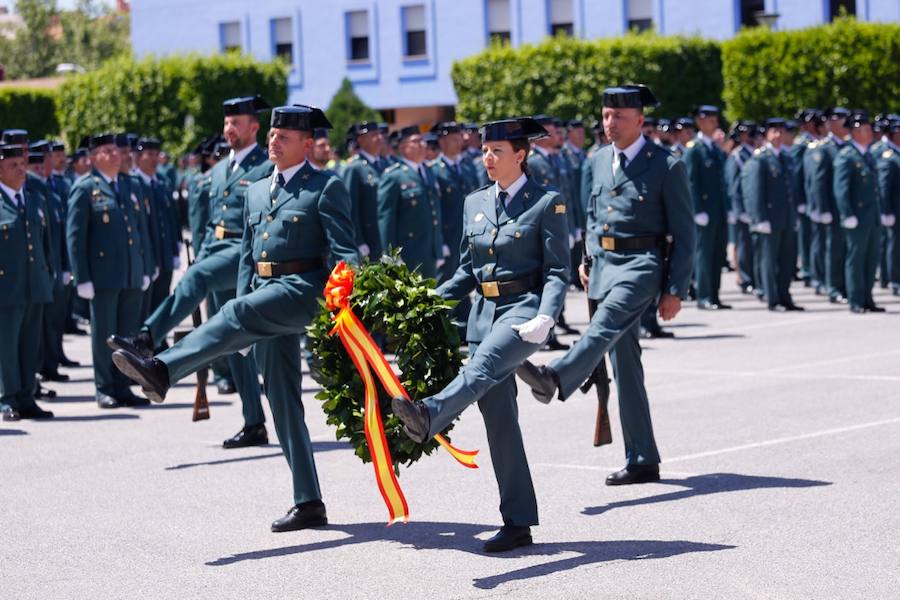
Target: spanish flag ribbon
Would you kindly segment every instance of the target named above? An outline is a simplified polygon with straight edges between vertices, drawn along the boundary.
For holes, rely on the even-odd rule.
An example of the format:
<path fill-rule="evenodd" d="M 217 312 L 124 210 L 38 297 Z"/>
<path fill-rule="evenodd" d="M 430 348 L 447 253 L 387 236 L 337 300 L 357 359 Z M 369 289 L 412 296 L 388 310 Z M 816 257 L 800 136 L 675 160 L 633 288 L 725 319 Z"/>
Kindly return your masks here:
<path fill-rule="evenodd" d="M 342 261 L 334 269 L 330 276 L 324 293 L 328 310 L 339 312 L 334 318 L 335 324 L 330 334 L 337 333 L 363 381 L 365 392 L 364 415 L 364 430 L 372 459 L 377 484 L 389 512 L 389 525 L 399 520 L 408 521 L 408 505 L 398 482 L 384 431 L 372 369 L 390 396 L 410 399 L 409 395 L 365 327 L 349 307 L 349 297 L 353 290 L 354 274 L 352 268 Z M 476 469 L 475 458 L 479 451 L 465 451 L 455 447 L 439 433 L 435 438 L 461 465 Z"/>

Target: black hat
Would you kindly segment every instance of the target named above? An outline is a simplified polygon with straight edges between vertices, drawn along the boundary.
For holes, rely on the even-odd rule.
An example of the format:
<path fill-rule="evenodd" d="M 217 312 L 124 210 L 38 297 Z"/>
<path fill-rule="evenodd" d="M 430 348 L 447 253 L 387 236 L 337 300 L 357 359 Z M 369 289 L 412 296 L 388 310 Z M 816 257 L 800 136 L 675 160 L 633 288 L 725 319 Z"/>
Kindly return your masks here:
<path fill-rule="evenodd" d="M 421 128 L 417 125 L 413 125 L 411 126 L 407 126 L 393 132 L 391 135 L 392 140 L 395 140 L 398 144 L 404 140 L 404 139 L 413 135 L 417 135 L 421 133 Z"/>
<path fill-rule="evenodd" d="M 389 130 L 389 125 L 385 122 L 378 122 L 377 125 L 378 129 L 383 133 L 381 134 L 388 134 Z"/>
<path fill-rule="evenodd" d="M 422 138 L 429 147 L 436 148 L 438 145 L 438 138 L 437 134 L 430 132 L 422 134 Z"/>
<path fill-rule="evenodd" d="M 317 128 L 322 128 L 331 129 L 332 125 L 320 108 L 297 104 L 289 106 L 281 106 L 272 110 L 271 119 L 270 127 L 276 128 L 310 132 Z"/>
<path fill-rule="evenodd" d="M 212 145 L 211 145 L 209 154 L 215 159 L 218 160 L 228 155 L 231 149 L 230 145 L 223 139 L 216 139 Z"/>
<path fill-rule="evenodd" d="M 644 126 L 647 126 L 655 128 L 657 124 L 657 119 L 649 116 L 644 118 Z"/>
<path fill-rule="evenodd" d="M 24 151 L 21 144 L 9 145 L 5 144 L 0 147 L 0 160 L 16 157 L 20 157 L 24 155 Z"/>
<path fill-rule="evenodd" d="M 798 124 L 796 120 L 792 119 L 789 119 L 785 121 L 785 129 L 789 132 L 793 132 L 797 131 L 798 127 Z"/>
<path fill-rule="evenodd" d="M 558 119 L 550 115 L 544 114 L 539 114 L 532 117 L 536 122 L 542 126 L 549 125 L 553 125 L 555 126 Z"/>
<path fill-rule="evenodd" d="M 112 133 L 103 133 L 82 137 L 82 143 L 87 149 L 92 151 L 101 146 L 112 144 L 117 144 L 117 135 Z"/>
<path fill-rule="evenodd" d="M 74 161 L 80 158 L 84 158 L 88 157 L 88 152 L 86 148 L 78 148 L 75 152 L 70 155 L 69 158 Z"/>
<path fill-rule="evenodd" d="M 8 129 L 2 131 L 2 138 L 0 138 L 0 143 L 5 145 L 20 144 L 28 144 L 28 132 L 23 129 Z"/>
<path fill-rule="evenodd" d="M 681 117 L 676 119 L 674 123 L 674 130 L 679 131 L 689 128 L 693 129 L 695 126 L 694 119 L 690 117 Z"/>
<path fill-rule="evenodd" d="M 313 129 L 313 136 L 312 134 L 313 139 L 317 140 L 329 137 L 328 133 L 328 129 L 323 127 Z"/>
<path fill-rule="evenodd" d="M 158 138 L 152 137 L 140 137 L 137 141 L 135 145 L 135 149 L 139 152 L 149 150 L 161 150 L 161 142 Z"/>
<path fill-rule="evenodd" d="M 353 138 L 375 131 L 380 131 L 379 123 L 371 121 L 362 121 L 364 122 L 357 123 L 351 126 L 348 132 L 348 138 Z"/>
<path fill-rule="evenodd" d="M 765 129 L 780 128 L 786 128 L 786 123 L 785 119 L 778 117 L 768 118 L 765 122 Z"/>
<path fill-rule="evenodd" d="M 120 148 L 127 148 L 134 149 L 137 142 L 138 138 L 137 134 L 129 133 L 119 133 L 115 135 L 115 144 Z"/>
<path fill-rule="evenodd" d="M 43 152 L 33 152 L 29 151 L 27 163 L 30 165 L 39 164 L 43 164 L 45 155 Z"/>
<path fill-rule="evenodd" d="M 592 131 L 596 132 L 600 131 L 601 133 L 603 130 L 603 126 L 601 121 L 599 120 L 594 120 L 591 125 L 591 127 Z"/>
<path fill-rule="evenodd" d="M 815 108 L 805 108 L 800 110 L 795 113 L 794 118 L 799 121 L 804 123 L 811 122 L 815 122 L 820 120 L 823 112 Z"/>
<path fill-rule="evenodd" d="M 474 133 L 479 131 L 479 126 L 474 123 L 469 122 L 462 124 L 461 128 L 463 132 L 470 133 Z"/>
<path fill-rule="evenodd" d="M 826 120 L 843 120 L 850 116 L 851 112 L 847 109 L 842 107 L 830 107 L 825 110 L 824 113 Z"/>
<path fill-rule="evenodd" d="M 255 115 L 272 107 L 259 95 L 248 96 L 233 98 L 227 100 L 223 102 L 223 111 L 225 116 L 244 115 Z"/>
<path fill-rule="evenodd" d="M 584 128 L 584 122 L 580 119 L 571 119 L 566 122 L 566 127 L 571 130 L 571 129 Z"/>
<path fill-rule="evenodd" d="M 713 105 L 699 105 L 693 112 L 693 116 L 699 118 L 710 116 L 718 116 L 720 111 L 718 107 Z"/>
<path fill-rule="evenodd" d="M 895 119 L 889 119 L 888 125 L 885 128 L 885 130 L 891 133 L 895 133 L 900 132 L 900 118 Z"/>
<path fill-rule="evenodd" d="M 658 131 L 666 132 L 670 131 L 672 124 L 671 120 L 666 118 L 659 118 L 656 123 L 656 127 Z"/>
<path fill-rule="evenodd" d="M 606 88 L 603 93 L 602 104 L 604 107 L 615 108 L 636 108 L 641 109 L 645 107 L 655 107 L 660 104 L 650 89 L 647 85 L 633 84 L 628 84 L 617 87 Z"/>
<path fill-rule="evenodd" d="M 65 151 L 65 146 L 63 142 L 54 140 L 54 141 L 50 141 L 51 151 L 55 152 L 58 151 Z"/>
<path fill-rule="evenodd" d="M 51 151 L 51 146 L 49 142 L 45 140 L 39 140 L 29 144 L 29 153 L 43 154 Z"/>
<path fill-rule="evenodd" d="M 480 134 L 484 142 L 499 141 L 526 140 L 533 140 L 545 137 L 550 134 L 544 128 L 536 119 L 527 117 L 503 120 L 487 123 L 482 126 L 480 130 Z"/>
<path fill-rule="evenodd" d="M 436 123 L 429 131 L 439 137 L 440 137 L 455 133 L 460 133 L 462 129 L 458 123 L 454 121 L 444 122 Z"/>
<path fill-rule="evenodd" d="M 853 128 L 857 128 L 870 122 L 867 111 L 856 109 L 845 119 L 844 126 L 849 129 Z"/>

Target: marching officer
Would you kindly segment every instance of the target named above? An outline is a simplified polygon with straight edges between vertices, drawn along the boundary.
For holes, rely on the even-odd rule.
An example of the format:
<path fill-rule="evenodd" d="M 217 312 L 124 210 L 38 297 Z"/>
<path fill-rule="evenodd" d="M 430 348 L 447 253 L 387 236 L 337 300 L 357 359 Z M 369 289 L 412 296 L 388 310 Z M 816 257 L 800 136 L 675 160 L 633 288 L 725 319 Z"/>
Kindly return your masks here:
<path fill-rule="evenodd" d="M 281 532 L 325 525 L 327 521 L 301 399 L 300 336 L 319 310 L 319 303 L 328 275 L 323 256 L 355 263 L 358 257 L 350 215 L 350 200 L 344 183 L 333 173 L 312 168 L 307 159 L 313 145 L 312 130 L 330 125 L 321 109 L 297 105 L 278 107 L 272 113 L 269 156 L 275 165 L 274 173 L 250 186 L 242 219 L 244 223 L 237 298 L 227 302 L 217 314 L 172 347 L 151 359 L 125 349 L 115 351 L 116 365 L 146 389 L 151 398 L 160 403 L 171 385 L 219 356 L 254 347 L 261 366 L 276 431 L 293 476 L 294 505 L 285 516 L 272 523 L 272 531 Z"/>
<path fill-rule="evenodd" d="M 683 157 L 690 181 L 694 208 L 694 220 L 697 226 L 697 244 L 694 274 L 696 282 L 698 309 L 709 310 L 731 309 L 730 305 L 723 304 L 719 298 L 722 264 L 721 257 L 727 242 L 727 212 L 724 167 L 726 157 L 712 138 L 718 126 L 719 108 L 711 105 L 702 105 L 695 112 L 695 121 L 699 133 L 695 139 L 687 142 L 686 151 Z"/>
<path fill-rule="evenodd" d="M 177 326 L 211 293 L 219 307 L 235 296 L 240 258 L 244 207 L 247 190 L 252 183 L 269 177 L 273 167 L 256 141 L 260 126 L 258 114 L 271 108 L 260 96 L 231 98 L 223 103 L 224 120 L 223 135 L 231 146 L 230 154 L 211 169 L 210 200 L 210 219 L 205 240 L 196 261 L 185 273 L 173 291 L 144 323 L 139 333 L 133 337 L 112 336 L 109 340 L 110 347 L 117 350 L 125 347 L 133 353 L 149 357 L 170 331 Z M 230 354 L 228 360 L 229 368 L 241 398 L 244 425 L 238 433 L 223 442 L 225 449 L 266 444 L 268 440 L 258 380 L 258 370 L 253 356 Z"/>
<path fill-rule="evenodd" d="M 35 401 L 36 375 L 39 369 L 43 308 L 53 299 L 53 275 L 49 257 L 51 240 L 41 198 L 25 190 L 26 172 L 26 159 L 22 143 L 0 146 L 0 323 L 4 331 L 0 339 L 0 412 L 4 421 L 53 418 L 53 413 L 40 408 Z"/>
<path fill-rule="evenodd" d="M 796 265 L 796 215 L 793 204 L 794 189 L 793 168 L 788 152 L 781 147 L 785 126 L 785 119 L 771 118 L 766 121 L 766 145 L 754 151 L 754 155 L 744 166 L 741 173 L 741 189 L 745 206 L 751 218 L 751 230 L 755 232 L 759 241 L 759 270 L 769 311 L 800 311 L 804 309 L 794 303 L 789 291 Z"/>
<path fill-rule="evenodd" d="M 838 152 L 834 160 L 834 198 L 840 225 L 844 230 L 846 245 L 845 279 L 847 287 L 850 311 L 858 314 L 866 312 L 885 312 L 885 308 L 876 306 L 872 295 L 879 258 L 879 244 L 880 206 L 878 181 L 875 158 L 867 151 L 874 137 L 868 115 L 863 111 L 854 111 L 843 124 L 850 132 L 850 139 Z"/>
<path fill-rule="evenodd" d="M 496 183 L 476 190 L 465 199 L 464 236 L 460 265 L 453 277 L 437 289 L 444 298 L 458 299 L 475 289 L 478 298 L 468 318 L 467 339 L 470 343 L 470 359 L 453 381 L 433 396 L 412 403 L 403 398 L 393 398 L 392 407 L 412 441 L 421 443 L 444 429 L 468 406 L 477 402 L 483 416 L 499 491 L 503 527 L 483 545 L 486 552 L 506 551 L 533 543 L 530 527 L 538 524 L 537 504 L 517 418 L 515 369 L 546 341 L 564 304 L 570 267 L 566 202 L 562 197 L 538 184 L 528 175 L 527 158 L 530 139 L 548 134 L 534 119 L 526 118 L 487 123 L 482 129 L 484 163 L 489 177 Z"/>
<path fill-rule="evenodd" d="M 741 173 L 744 166 L 752 157 L 755 149 L 753 141 L 757 133 L 756 123 L 749 121 L 741 121 L 735 124 L 732 134 L 737 144 L 726 160 L 724 172 L 726 189 L 730 202 L 730 209 L 735 221 L 735 252 L 739 286 L 743 294 L 750 294 L 759 284 L 755 276 L 753 235 L 750 229 L 751 218 L 744 204 L 741 186 Z"/>
<path fill-rule="evenodd" d="M 900 223 L 897 218 L 900 213 L 900 119 L 890 120 L 885 130 L 884 150 L 878 155 L 878 176 L 882 213 L 881 222 L 888 232 L 888 261 L 890 277 L 890 284 L 893 295 L 900 296 Z"/>
<path fill-rule="evenodd" d="M 797 189 L 796 208 L 798 216 L 797 241 L 800 263 L 800 275 L 806 287 L 811 287 L 814 281 L 819 279 L 821 271 L 813 265 L 811 252 L 812 238 L 812 230 L 805 188 L 805 178 L 804 159 L 806 151 L 811 143 L 819 139 L 818 130 L 821 112 L 816 109 L 812 108 L 805 108 L 795 113 L 795 119 L 798 123 L 799 131 L 790 155 L 798 174 L 799 182 Z"/>
<path fill-rule="evenodd" d="M 150 278 L 146 273 L 139 222 L 132 202 L 128 177 L 120 173 L 121 157 L 114 133 L 90 135 L 86 141 L 93 170 L 73 184 L 69 199 L 66 230 L 68 251 L 78 296 L 90 302 L 92 352 L 97 403 L 100 408 L 115 408 L 121 405 L 133 406 L 146 404 L 146 400 L 130 392 L 128 380 L 113 369 L 110 352 L 105 339 L 114 334 L 131 335 L 139 326 L 139 311 L 135 308 L 141 306 L 141 290 L 149 286 Z"/>
<path fill-rule="evenodd" d="M 385 164 L 380 157 L 384 141 L 381 130 L 376 122 L 364 121 L 351 126 L 347 137 L 354 142 L 358 153 L 349 161 L 343 174 L 343 178 L 350 194 L 352 206 L 352 220 L 355 227 L 357 246 L 361 254 L 377 261 L 383 251 L 378 225 L 378 186 Z"/>
<path fill-rule="evenodd" d="M 451 252 L 448 246 L 444 243 L 439 186 L 430 168 L 424 163 L 425 145 L 418 126 L 409 126 L 398 131 L 399 162 L 386 169 L 380 178 L 377 192 L 378 214 L 378 224 L 382 248 L 386 251 L 391 247 L 400 249 L 400 256 L 410 269 L 418 268 L 420 273 L 427 278 L 436 278 L 440 269 Z"/>
<path fill-rule="evenodd" d="M 587 250 L 593 261 L 590 274 L 583 267 L 579 272 L 591 298 L 599 302 L 586 334 L 563 356 L 540 368 L 526 361 L 517 372 L 538 400 L 547 403 L 557 394 L 561 400 L 569 397 L 589 378 L 605 355 L 609 351 L 618 390 L 627 467 L 607 477 L 607 486 L 659 480 L 660 459 L 654 438 L 640 357 L 639 320 L 646 307 L 659 296 L 659 313 L 663 320 L 673 319 L 680 310 L 682 301 L 687 296 L 693 258 L 695 229 L 691 197 L 685 164 L 641 134 L 644 107 L 659 105 L 650 88 L 638 84 L 604 89 L 602 112 L 605 131 L 612 144 L 599 150 L 590 160 L 593 182 L 588 208 Z"/>

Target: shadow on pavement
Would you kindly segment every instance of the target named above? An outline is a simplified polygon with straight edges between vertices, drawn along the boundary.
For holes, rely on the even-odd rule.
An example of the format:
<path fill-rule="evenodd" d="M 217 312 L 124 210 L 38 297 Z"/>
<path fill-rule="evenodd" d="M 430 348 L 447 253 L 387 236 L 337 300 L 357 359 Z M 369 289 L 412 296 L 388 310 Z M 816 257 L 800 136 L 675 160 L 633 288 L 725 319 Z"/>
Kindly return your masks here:
<path fill-rule="evenodd" d="M 678 341 L 712 340 L 715 339 L 725 339 L 744 338 L 747 336 L 743 334 L 720 334 L 698 335 L 689 335 L 687 336 L 678 334 L 671 340 Z"/>
<path fill-rule="evenodd" d="M 192 409 L 194 405 L 192 402 L 181 402 L 165 403 L 159 404 L 151 404 L 142 406 L 132 407 L 136 410 L 154 410 L 177 409 Z M 234 403 L 230 401 L 209 401 L 208 403 L 210 407 L 223 406 L 229 406 Z"/>
<path fill-rule="evenodd" d="M 18 429 L 0 429 L 0 436 L 17 436 L 28 435 L 28 432 Z"/>
<path fill-rule="evenodd" d="M 680 500 L 691 497 L 719 493 L 771 488 L 800 488 L 824 486 L 831 485 L 831 482 L 812 480 L 746 475 L 726 473 L 714 473 L 685 478 L 680 480 L 662 479 L 659 484 L 681 486 L 687 489 L 647 497 L 615 502 L 604 505 L 585 508 L 581 513 L 587 515 L 596 515 L 604 513 L 616 508 L 620 508 Z"/>
<path fill-rule="evenodd" d="M 417 550 L 453 550 L 470 553 L 488 559 L 500 560 L 528 556 L 551 556 L 575 552 L 576 556 L 529 566 L 488 577 L 473 579 L 473 586 L 482 589 L 493 589 L 504 583 L 541 577 L 587 565 L 613 561 L 664 558 L 687 553 L 716 551 L 734 548 L 728 545 L 699 543 L 679 540 L 668 541 L 652 540 L 590 541 L 539 543 L 507 553 L 497 554 L 484 554 L 481 541 L 474 536 L 496 530 L 497 526 L 434 522 L 415 522 L 387 527 L 381 523 L 330 525 L 322 529 L 347 533 L 345 538 L 236 554 L 207 562 L 206 566 L 225 566 L 237 563 L 325 550 L 370 542 L 392 541 Z"/>
<path fill-rule="evenodd" d="M 109 420 L 122 420 L 139 419 L 139 415 L 118 413 L 116 414 L 94 415 L 62 416 L 59 416 L 49 419 L 34 420 L 34 422 L 39 423 L 68 422 L 104 421 Z"/>
<path fill-rule="evenodd" d="M 189 468 L 204 466 L 213 466 L 265 459 L 277 457 L 282 457 L 283 454 L 280 449 L 277 453 L 260 454 L 208 461 L 191 463 L 184 463 L 167 467 L 164 469 L 168 471 L 181 470 Z M 313 452 L 324 452 L 334 450 L 350 449 L 352 447 L 348 443 L 338 441 L 312 442 Z M 274 444 L 270 444 L 265 447 L 278 447 Z"/>
<path fill-rule="evenodd" d="M 84 402 L 96 402 L 96 397 L 92 395 L 90 396 L 58 396 L 51 399 L 41 399 L 51 404 L 71 403 Z"/>

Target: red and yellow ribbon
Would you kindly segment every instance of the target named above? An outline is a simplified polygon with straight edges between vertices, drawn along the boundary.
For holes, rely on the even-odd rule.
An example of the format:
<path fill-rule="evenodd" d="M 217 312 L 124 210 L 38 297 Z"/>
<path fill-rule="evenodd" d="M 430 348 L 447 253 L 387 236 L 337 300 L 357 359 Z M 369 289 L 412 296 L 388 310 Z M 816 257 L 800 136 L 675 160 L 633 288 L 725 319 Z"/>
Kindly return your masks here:
<path fill-rule="evenodd" d="M 334 269 L 330 276 L 324 292 L 327 308 L 331 311 L 339 310 L 331 334 L 337 333 L 361 377 L 365 387 L 364 420 L 364 430 L 372 459 L 377 484 L 389 512 L 389 525 L 398 520 L 408 521 L 408 506 L 395 474 L 392 460 L 384 431 L 372 369 L 390 396 L 410 399 L 409 395 L 365 327 L 349 307 L 349 299 L 353 290 L 354 272 L 346 263 L 340 262 Z M 478 452 L 461 450 L 453 446 L 439 433 L 435 438 L 461 465 L 476 469 L 475 458 Z"/>

